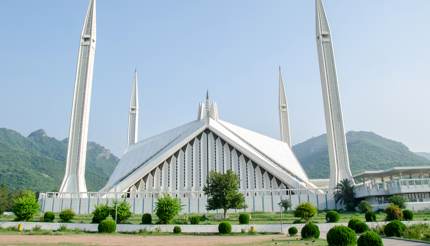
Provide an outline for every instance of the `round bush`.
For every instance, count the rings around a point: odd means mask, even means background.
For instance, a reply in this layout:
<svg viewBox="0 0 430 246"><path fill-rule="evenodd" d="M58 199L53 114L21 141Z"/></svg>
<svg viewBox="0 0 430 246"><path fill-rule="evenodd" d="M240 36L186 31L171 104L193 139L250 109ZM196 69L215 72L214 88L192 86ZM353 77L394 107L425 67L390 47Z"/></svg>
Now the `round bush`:
<svg viewBox="0 0 430 246"><path fill-rule="evenodd" d="M355 231L356 231L356 225L362 222L360 220L356 218L351 218L353 219L349 220L348 225L348 227Z"/></svg>
<svg viewBox="0 0 430 246"><path fill-rule="evenodd" d="M376 220L376 213L374 212L366 212L365 214L365 218L367 222L375 222Z"/></svg>
<svg viewBox="0 0 430 246"><path fill-rule="evenodd" d="M307 203L303 203L297 206L296 210L294 212L294 216L305 220L306 221L310 220L309 219L317 214L317 208L312 204L308 202Z"/></svg>
<svg viewBox="0 0 430 246"><path fill-rule="evenodd" d="M290 227L288 230L288 234L291 236L295 236L298 232L298 229L297 228L293 226L294 227Z"/></svg>
<svg viewBox="0 0 430 246"><path fill-rule="evenodd" d="M340 215L335 211L331 211L327 212L325 219L326 218L326 223L331 223L338 222L340 218Z"/></svg>
<svg viewBox="0 0 430 246"><path fill-rule="evenodd" d="M75 214L73 210L69 209L66 209L62 211L59 215L60 218L62 222L69 222L74 218Z"/></svg>
<svg viewBox="0 0 430 246"><path fill-rule="evenodd" d="M181 227L179 226L174 226L173 231L173 233L177 234L181 233Z"/></svg>
<svg viewBox="0 0 430 246"><path fill-rule="evenodd" d="M399 206L392 204L388 206L387 207L385 210L386 215L386 219L387 221L398 220L402 220L403 214L401 208Z"/></svg>
<svg viewBox="0 0 430 246"><path fill-rule="evenodd" d="M239 216L239 223L242 224L249 224L250 218L249 214L243 213L242 212Z"/></svg>
<svg viewBox="0 0 430 246"><path fill-rule="evenodd" d="M142 220L141 218L142 224L152 224L152 215L148 213L146 213L142 215Z"/></svg>
<svg viewBox="0 0 430 246"><path fill-rule="evenodd" d="M403 215L403 219L407 221L409 221L413 220L414 215L412 211L407 209L406 209L402 211Z"/></svg>
<svg viewBox="0 0 430 246"><path fill-rule="evenodd" d="M403 223L397 220L393 220L384 227L384 234L389 237L395 236L397 237L401 237L406 227Z"/></svg>
<svg viewBox="0 0 430 246"><path fill-rule="evenodd" d="M92 223L99 223L104 220L109 216L111 210L108 205L104 204L103 204L95 207L95 210L91 213L93 214Z"/></svg>
<svg viewBox="0 0 430 246"><path fill-rule="evenodd" d="M313 238L314 239L318 239L320 235L320 231L318 226L311 222L309 222L303 227L301 231L301 235L303 239L309 239Z"/></svg>
<svg viewBox="0 0 430 246"><path fill-rule="evenodd" d="M363 200L359 203L358 208L360 211L360 212L364 213L373 211L373 209L371 205L368 201L364 200Z"/></svg>
<svg viewBox="0 0 430 246"><path fill-rule="evenodd" d="M116 231L116 224L114 220L110 218L107 218L99 223L98 228L98 232L103 233L112 233Z"/></svg>
<svg viewBox="0 0 430 246"><path fill-rule="evenodd" d="M333 246L352 246L356 245L357 240L356 238L356 234L351 228L344 226L334 226L328 231L327 235L327 239L328 245Z"/></svg>
<svg viewBox="0 0 430 246"><path fill-rule="evenodd" d="M354 230L355 232L360 234L369 230L369 229L368 225L364 222L361 221L355 225L355 230Z"/></svg>
<svg viewBox="0 0 430 246"><path fill-rule="evenodd" d="M376 232L372 231L367 231L360 236L357 242L358 243L357 246L383 246L383 243L381 238Z"/></svg>
<svg viewBox="0 0 430 246"><path fill-rule="evenodd" d="M218 230L220 234L227 234L231 233L232 229L232 227L230 223L225 221L223 222L221 222L218 226Z"/></svg>
<svg viewBox="0 0 430 246"><path fill-rule="evenodd" d="M159 197L156 206L155 212L157 216L159 219L159 223L162 224L168 224L172 221L174 217L178 215L181 210L181 203L179 199L177 198L171 197L170 195L166 195L162 197Z"/></svg>
<svg viewBox="0 0 430 246"><path fill-rule="evenodd" d="M52 212L49 211L44 213L43 221L46 222L53 222L55 218L55 214Z"/></svg>
<svg viewBox="0 0 430 246"><path fill-rule="evenodd" d="M202 217L198 216L192 216L188 218L190 219L189 220L190 224L194 224L195 225L200 223L200 218Z"/></svg>

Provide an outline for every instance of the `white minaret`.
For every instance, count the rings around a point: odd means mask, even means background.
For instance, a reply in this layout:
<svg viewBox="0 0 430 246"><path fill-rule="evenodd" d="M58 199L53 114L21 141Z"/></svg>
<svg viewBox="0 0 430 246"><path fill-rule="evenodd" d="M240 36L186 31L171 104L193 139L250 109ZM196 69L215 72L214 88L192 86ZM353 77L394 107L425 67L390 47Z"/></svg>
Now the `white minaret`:
<svg viewBox="0 0 430 246"><path fill-rule="evenodd" d="M130 103L129 119L128 128L128 145L130 146L135 144L138 140L138 111L139 107L138 98L138 75L136 70L135 70L131 96Z"/></svg>
<svg viewBox="0 0 430 246"><path fill-rule="evenodd" d="M90 0L88 10L85 19L81 36L77 67L72 110L68 146L65 175L60 188L60 192L87 192L85 177L85 171L88 131L91 93L92 88L93 72L96 44L96 0Z"/></svg>
<svg viewBox="0 0 430 246"><path fill-rule="evenodd" d="M280 129L281 141L285 142L286 143L291 147L291 137L290 133L289 120L287 102L287 97L285 91L285 87L281 72L281 68L279 65L279 111Z"/></svg>
<svg viewBox="0 0 430 246"><path fill-rule="evenodd" d="M330 165L330 177L329 188L333 189L341 180L346 179L353 181L352 175L350 169L347 145L343 123L341 105L339 93L335 62L330 30L323 6L321 0L316 0L316 24L317 44L321 79L325 113L328 149Z"/></svg>

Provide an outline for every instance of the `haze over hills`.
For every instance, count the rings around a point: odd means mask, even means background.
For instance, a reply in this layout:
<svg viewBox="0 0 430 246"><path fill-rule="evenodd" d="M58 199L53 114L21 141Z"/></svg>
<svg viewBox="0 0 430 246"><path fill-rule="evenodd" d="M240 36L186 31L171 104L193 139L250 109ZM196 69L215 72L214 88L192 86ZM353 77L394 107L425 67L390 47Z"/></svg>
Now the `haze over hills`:
<svg viewBox="0 0 430 246"><path fill-rule="evenodd" d="M420 156L425 157L425 158L430 160L430 153L424 152L416 152L416 154Z"/></svg>
<svg viewBox="0 0 430 246"><path fill-rule="evenodd" d="M57 191L63 178L67 148L67 140L58 140L49 136L42 130L37 130L26 137L15 131L8 129L0 128L0 184L5 184L12 189L32 189L36 191ZM430 160L422 156L430 157L429 153L413 153L402 143L387 139L370 132L348 132L347 137L352 173L356 174L365 170L377 170L389 168L396 166L409 166L430 165ZM310 178L328 178L329 174L328 155L325 135L321 135L294 146L293 150ZM93 142L89 142L88 149L86 173L87 186L89 191L97 191L104 185L115 167L119 159L103 146Z"/></svg>
<svg viewBox="0 0 430 246"><path fill-rule="evenodd" d="M19 133L10 129L0 128L0 184L5 184L12 189L31 189L35 191L58 191L60 185L64 174L66 154L67 154L67 139L61 141L51 137L47 136L44 130L38 130L32 133L27 137L23 136ZM98 144L93 142L89 142L87 156L86 176L87 186L89 191L97 191L105 184L109 176L118 162L118 158L112 154L109 150Z"/></svg>
<svg viewBox="0 0 430 246"><path fill-rule="evenodd" d="M382 137L372 132L356 131L347 132L347 139L351 170L353 175L368 170L377 170L386 169L397 166L415 166L430 165L430 160L410 151L404 144ZM302 143L295 145L293 149L297 157L310 178L329 178L329 164L326 137L325 134L310 139Z"/></svg>

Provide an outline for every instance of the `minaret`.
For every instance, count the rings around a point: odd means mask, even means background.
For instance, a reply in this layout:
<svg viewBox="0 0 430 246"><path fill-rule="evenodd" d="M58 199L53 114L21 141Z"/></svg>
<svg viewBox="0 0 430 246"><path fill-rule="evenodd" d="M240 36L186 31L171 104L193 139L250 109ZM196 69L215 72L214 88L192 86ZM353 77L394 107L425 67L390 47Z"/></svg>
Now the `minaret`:
<svg viewBox="0 0 430 246"><path fill-rule="evenodd" d="M130 103L129 119L128 136L128 142L129 146L133 145L137 142L138 138L138 111L139 107L138 98L138 75L136 70L135 70L131 96Z"/></svg>
<svg viewBox="0 0 430 246"><path fill-rule="evenodd" d="M281 68L279 65L279 111L280 129L281 141L285 142L286 143L291 147L291 137L290 133L289 120L287 103L287 99L285 91L285 87L281 72Z"/></svg>
<svg viewBox="0 0 430 246"><path fill-rule="evenodd" d="M68 143L68 148L65 175L61 185L60 192L87 192L85 177L85 171L88 131L91 93L92 87L93 71L96 43L96 0L90 0L88 10L86 15L80 40L80 45L77 66L71 118Z"/></svg>
<svg viewBox="0 0 430 246"><path fill-rule="evenodd" d="M347 146L343 123L340 98L339 93L335 62L330 30L323 6L321 0L316 0L316 22L317 44L319 60L320 72L322 86L327 134L328 149L330 165L330 177L329 188L333 189L341 180L346 179L353 181L350 169Z"/></svg>

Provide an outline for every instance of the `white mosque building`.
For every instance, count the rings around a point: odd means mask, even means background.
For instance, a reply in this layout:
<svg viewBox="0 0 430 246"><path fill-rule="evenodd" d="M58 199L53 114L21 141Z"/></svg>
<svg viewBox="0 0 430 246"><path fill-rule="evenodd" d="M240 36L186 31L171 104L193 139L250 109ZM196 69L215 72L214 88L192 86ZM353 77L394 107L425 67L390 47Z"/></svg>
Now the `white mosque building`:
<svg viewBox="0 0 430 246"><path fill-rule="evenodd" d="M342 113L330 30L321 0L316 0L316 37L319 60L327 130L330 164L330 180L323 181L329 188L323 190L321 183L310 180L291 149L291 145L287 101L284 82L279 68L279 105L280 139L275 139L225 121L220 118L217 106L207 95L205 100L199 105L197 119L138 142L138 118L139 112L137 71L133 83L129 114L128 148L103 189L97 192L87 192L85 182L85 158L89 116L89 107L96 40L96 0L90 2L81 37L70 130L70 138L66 170L60 193L44 193L39 196L43 211L60 211L66 208L71 208L79 214L90 213L97 204L109 203L117 199L125 199L130 203L134 213L152 212L157 198L166 193L180 198L183 206L183 212L206 212L206 199L203 189L210 171L225 172L232 169L240 178L240 190L244 195L248 211L280 211L279 202L283 199L289 199L293 206L305 201L311 202L321 209L332 209L336 206L333 200L333 188L341 179L353 180L350 169L342 117Z"/></svg>

